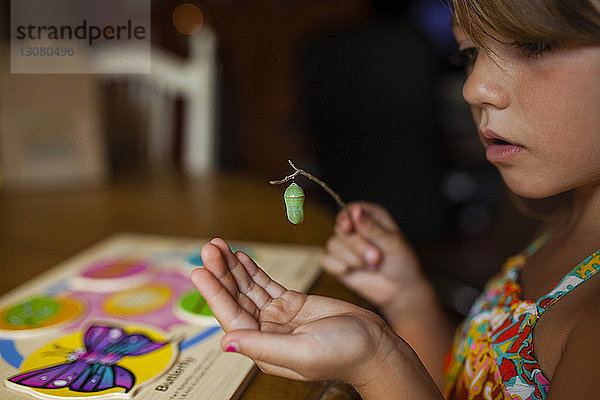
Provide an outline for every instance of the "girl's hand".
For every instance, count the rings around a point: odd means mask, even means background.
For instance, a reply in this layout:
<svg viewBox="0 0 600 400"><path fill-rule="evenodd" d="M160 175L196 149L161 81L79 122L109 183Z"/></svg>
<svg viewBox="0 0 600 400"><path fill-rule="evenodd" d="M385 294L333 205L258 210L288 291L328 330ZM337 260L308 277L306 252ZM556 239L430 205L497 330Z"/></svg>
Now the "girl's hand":
<svg viewBox="0 0 600 400"><path fill-rule="evenodd" d="M424 290L428 292L431 288L421 272L418 260L410 245L406 241L390 214L382 207L372 203L359 202L349 205L350 213L343 211L338 214L333 236L327 241L327 252L321 262L326 271L338 277L341 282L358 293L385 312L388 308L399 312L397 305L405 304L408 311L412 306L412 299L419 300L418 292Z"/></svg>
<svg viewBox="0 0 600 400"><path fill-rule="evenodd" d="M377 314L345 302L320 296L311 296L288 290L270 278L243 252L232 253L228 245L221 239L214 239L200 251L205 268L196 268L190 277L227 333L220 344L224 350L239 352L253 359L264 372L298 380L343 380L359 387L366 380L371 380L400 340Z"/></svg>
<svg viewBox="0 0 600 400"><path fill-rule="evenodd" d="M439 303L434 289L422 273L416 256L390 215L384 208L375 204L361 202L350 204L350 215L343 210L337 217L334 235L327 241L327 252L322 261L323 267L329 272L337 276L340 281L367 299L381 310L397 334L410 344L440 387L443 385L442 368L444 356L451 343L453 326Z"/></svg>

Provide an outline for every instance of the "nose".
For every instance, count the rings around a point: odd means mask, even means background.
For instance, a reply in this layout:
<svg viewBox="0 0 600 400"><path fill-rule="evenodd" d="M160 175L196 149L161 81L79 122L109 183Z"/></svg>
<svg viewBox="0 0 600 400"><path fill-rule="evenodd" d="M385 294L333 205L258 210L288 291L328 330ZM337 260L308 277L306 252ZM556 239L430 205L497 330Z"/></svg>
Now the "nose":
<svg viewBox="0 0 600 400"><path fill-rule="evenodd" d="M493 56L480 51L463 87L463 96L467 103L476 108L493 107L499 109L507 108L510 102L510 97L507 89L508 77L506 72L503 68L500 60Z"/></svg>

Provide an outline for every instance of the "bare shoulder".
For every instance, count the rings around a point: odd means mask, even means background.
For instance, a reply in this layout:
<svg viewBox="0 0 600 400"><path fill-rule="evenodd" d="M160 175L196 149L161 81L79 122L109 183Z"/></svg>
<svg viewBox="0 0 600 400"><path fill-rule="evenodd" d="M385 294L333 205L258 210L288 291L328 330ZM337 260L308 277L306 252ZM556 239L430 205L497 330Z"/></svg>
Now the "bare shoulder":
<svg viewBox="0 0 600 400"><path fill-rule="evenodd" d="M573 319L563 344L561 354L553 374L549 393L548 400L573 399L595 399L599 397L597 382L600 377L600 285L598 281L600 277L594 277L585 291L581 291L580 296L574 296L571 306Z"/></svg>
<svg viewBox="0 0 600 400"><path fill-rule="evenodd" d="M582 340L594 339L589 344L591 348L593 343L593 348L600 348L600 275L593 278L594 283L590 281L585 296L581 296L580 301L573 305L580 309L574 314L575 318L572 327L568 335L565 347L565 351L570 344L575 345Z"/></svg>

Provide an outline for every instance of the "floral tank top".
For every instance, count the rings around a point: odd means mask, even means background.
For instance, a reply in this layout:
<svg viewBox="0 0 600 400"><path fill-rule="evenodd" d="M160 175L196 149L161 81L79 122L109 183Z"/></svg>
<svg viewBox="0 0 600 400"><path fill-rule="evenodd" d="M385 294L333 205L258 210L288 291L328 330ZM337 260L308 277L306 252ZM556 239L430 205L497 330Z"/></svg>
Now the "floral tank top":
<svg viewBox="0 0 600 400"><path fill-rule="evenodd" d="M471 400L531 400L546 399L550 383L542 372L534 354L532 339L534 327L539 318L552 304L600 271L600 251L597 250L569 272L545 295L535 301L523 300L521 288L518 283L519 272L528 258L547 241L551 233L548 233L537 240L521 253L508 259L504 265L501 272L487 284L481 296L476 300L464 322L458 328L453 345L446 358L444 368L445 387L444 394L446 399Z"/></svg>

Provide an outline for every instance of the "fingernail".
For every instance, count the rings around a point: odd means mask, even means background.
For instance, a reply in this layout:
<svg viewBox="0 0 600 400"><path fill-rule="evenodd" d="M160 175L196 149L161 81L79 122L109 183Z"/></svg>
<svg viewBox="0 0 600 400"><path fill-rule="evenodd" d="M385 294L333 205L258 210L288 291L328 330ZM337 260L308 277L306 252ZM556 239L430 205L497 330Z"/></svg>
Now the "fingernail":
<svg viewBox="0 0 600 400"><path fill-rule="evenodd" d="M190 273L190 279L193 276L195 271L203 269L203 267L195 267Z"/></svg>
<svg viewBox="0 0 600 400"><path fill-rule="evenodd" d="M360 207L358 207L354 210L356 210L354 213L356 219L360 221L361 220L364 218L365 214L364 210Z"/></svg>
<svg viewBox="0 0 600 400"><path fill-rule="evenodd" d="M229 344L225 350L227 352L239 352L239 346L237 343L233 343L233 342Z"/></svg>
<svg viewBox="0 0 600 400"><path fill-rule="evenodd" d="M376 265L368 263L366 266L367 270L371 271L375 271L377 269Z"/></svg>
<svg viewBox="0 0 600 400"><path fill-rule="evenodd" d="M365 257L368 262L368 263L373 265L376 263L377 259L377 253L375 250L371 249L367 249L365 252Z"/></svg>

